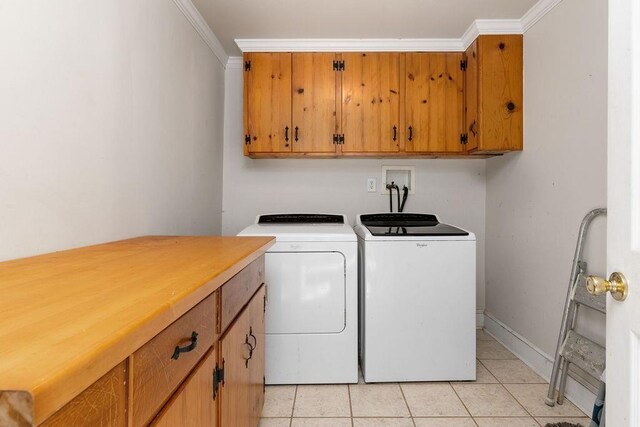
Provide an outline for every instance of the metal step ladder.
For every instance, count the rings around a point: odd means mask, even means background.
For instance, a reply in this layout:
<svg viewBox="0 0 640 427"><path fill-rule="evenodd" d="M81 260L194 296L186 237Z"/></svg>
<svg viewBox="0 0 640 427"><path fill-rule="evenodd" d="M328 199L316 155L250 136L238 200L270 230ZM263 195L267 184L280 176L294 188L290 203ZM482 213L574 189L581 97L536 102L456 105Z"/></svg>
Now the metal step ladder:
<svg viewBox="0 0 640 427"><path fill-rule="evenodd" d="M591 211L585 215L580 227L563 315L547 397L545 403L550 406L564 403L565 388L570 364L574 365L594 378L601 382L600 387L604 386L601 380L605 367L605 348L590 339L579 334L575 331L576 321L579 309L585 307L606 314L606 300L605 295L595 296L589 293L586 288L587 272L587 263L583 259L584 244L589 226L598 215L606 215L606 208L599 208ZM556 385L558 390L557 397L555 393Z"/></svg>

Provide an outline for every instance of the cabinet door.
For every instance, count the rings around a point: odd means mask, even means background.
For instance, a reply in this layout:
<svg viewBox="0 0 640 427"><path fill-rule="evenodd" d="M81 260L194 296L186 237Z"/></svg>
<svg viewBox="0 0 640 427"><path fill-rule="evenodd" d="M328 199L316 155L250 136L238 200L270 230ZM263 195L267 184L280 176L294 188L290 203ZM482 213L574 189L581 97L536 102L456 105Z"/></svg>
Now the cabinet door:
<svg viewBox="0 0 640 427"><path fill-rule="evenodd" d="M337 56L332 53L293 53L292 57L293 67L293 114L293 137L292 146L293 152L306 153L331 153L336 151L336 146L333 142L333 135L337 132L336 99L336 87L337 73L333 67L333 62Z"/></svg>
<svg viewBox="0 0 640 427"><path fill-rule="evenodd" d="M484 35L478 37L479 70L479 125L480 139L478 143L478 151L488 153L521 150L523 145L523 41L521 35Z"/></svg>
<svg viewBox="0 0 640 427"><path fill-rule="evenodd" d="M249 138L245 143L245 154L256 153L267 153L290 152L292 137L291 114L291 53L247 53L245 57L245 78L244 82L245 100L245 137Z"/></svg>
<svg viewBox="0 0 640 427"><path fill-rule="evenodd" d="M463 151L464 147L460 140L460 135L463 129L463 112L464 96L463 92L464 76L461 67L462 53L407 53L406 58L405 87L406 91L405 103L406 119L405 150L409 152L432 152L455 153Z"/></svg>
<svg viewBox="0 0 640 427"><path fill-rule="evenodd" d="M400 53L346 53L341 56L344 61L344 69L342 73L342 132L344 136L344 143L341 147L342 153L376 153L399 152L400 131L399 126L399 94L400 82L399 63Z"/></svg>
<svg viewBox="0 0 640 427"><path fill-rule="evenodd" d="M250 425L257 426L259 422L264 403L264 386L265 364L265 331L264 327L265 311L265 286L262 286L260 290L256 293L247 309L249 314L250 338L251 343L254 347L252 357L249 361L249 383L250 387L249 396L249 403Z"/></svg>
<svg viewBox="0 0 640 427"><path fill-rule="evenodd" d="M221 346L221 355L224 368L224 383L220 390L221 418L221 426L252 427L249 408L250 382L250 374L248 362L251 356L251 344L249 334L249 314L246 307L230 327L220 342Z"/></svg>
<svg viewBox="0 0 640 427"><path fill-rule="evenodd" d="M193 427L209 427L217 425L217 406L213 398L213 375L216 359L216 352L213 347L178 390L156 418L151 425L155 427L172 427L176 426Z"/></svg>

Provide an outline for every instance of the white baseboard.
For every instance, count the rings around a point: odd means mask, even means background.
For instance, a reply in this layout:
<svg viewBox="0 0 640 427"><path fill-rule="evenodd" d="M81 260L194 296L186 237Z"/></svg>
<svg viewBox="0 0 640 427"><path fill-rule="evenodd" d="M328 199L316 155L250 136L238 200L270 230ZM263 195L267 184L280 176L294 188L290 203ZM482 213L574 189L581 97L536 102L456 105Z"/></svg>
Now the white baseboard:
<svg viewBox="0 0 640 427"><path fill-rule="evenodd" d="M553 357L544 352L515 331L490 314L484 313L484 327L487 332L495 338L517 356L538 374L548 381L550 377L553 366ZM565 393L567 398L585 413L591 414L596 396L587 388L570 377L568 377ZM540 396L542 400L547 396Z"/></svg>

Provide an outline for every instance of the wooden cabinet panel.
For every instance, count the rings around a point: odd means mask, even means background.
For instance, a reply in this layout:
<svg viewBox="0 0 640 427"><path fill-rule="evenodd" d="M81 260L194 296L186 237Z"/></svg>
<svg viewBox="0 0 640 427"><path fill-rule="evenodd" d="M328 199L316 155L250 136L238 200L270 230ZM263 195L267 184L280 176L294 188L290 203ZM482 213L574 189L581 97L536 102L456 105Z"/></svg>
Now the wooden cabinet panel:
<svg viewBox="0 0 640 427"><path fill-rule="evenodd" d="M213 373L216 362L216 349L210 349L208 354L194 370L152 423L153 427L217 427L217 402L213 400Z"/></svg>
<svg viewBox="0 0 640 427"><path fill-rule="evenodd" d="M245 67L245 135L249 137L249 142L245 141L245 154L254 153L265 153L291 152L292 133L291 112L291 62L292 58L290 53L246 53L244 59L251 67Z"/></svg>
<svg viewBox="0 0 640 427"><path fill-rule="evenodd" d="M478 47L478 126L479 136L477 153L498 153L508 151L522 150L523 143L523 40L521 35L484 35L477 38Z"/></svg>
<svg viewBox="0 0 640 427"><path fill-rule="evenodd" d="M342 132L344 136L344 143L341 147L342 153L381 153L398 152L400 138L399 117L400 106L399 97L400 90L399 53L343 53L342 58L346 67L342 73Z"/></svg>
<svg viewBox="0 0 640 427"><path fill-rule="evenodd" d="M164 330L132 355L130 361L132 384L132 415L133 425L137 426L147 424L196 364L213 344L215 339L216 292L205 299ZM185 347L191 343L192 331L197 333L197 344L192 351L180 353L176 359L172 358L176 346Z"/></svg>
<svg viewBox="0 0 640 427"><path fill-rule="evenodd" d="M405 106L406 116L405 151L410 152L459 153L465 149L460 140L460 136L462 132L464 97L463 93L464 77L460 64L462 57L462 53L407 53L406 57L405 78Z"/></svg>
<svg viewBox="0 0 640 427"><path fill-rule="evenodd" d="M468 47L464 55L464 60L466 61L465 84L465 132L467 136L466 150L474 150L478 148L478 93L478 68L477 39Z"/></svg>
<svg viewBox="0 0 640 427"><path fill-rule="evenodd" d="M249 362L249 409L250 425L255 426L259 423L264 403L264 380L265 358L265 331L264 326L265 298L266 286L262 286L260 290L256 293L248 307L249 322L250 330L250 340L254 347L252 357Z"/></svg>
<svg viewBox="0 0 640 427"><path fill-rule="evenodd" d="M233 323L220 342L221 353L224 369L224 383L220 391L221 426L251 427L249 412L250 376L248 366L248 361L251 355L251 347L249 341L249 318L248 311L244 310Z"/></svg>
<svg viewBox="0 0 640 427"><path fill-rule="evenodd" d="M227 282L220 290L221 296L221 306L220 327L219 332L223 332L227 329L229 325L251 298L256 291L264 282L264 277L265 259L263 255L246 267Z"/></svg>
<svg viewBox="0 0 640 427"><path fill-rule="evenodd" d="M127 422L126 415L126 381L127 375L126 362L122 362L63 407L43 422L40 426L49 427L59 427L76 426L109 427L126 426Z"/></svg>
<svg viewBox="0 0 640 427"><path fill-rule="evenodd" d="M293 152L306 153L328 153L335 152L337 147L333 142L333 134L337 133L336 100L336 88L337 74L333 67L333 62L336 58L335 53L293 53L292 58L293 87L292 96Z"/></svg>

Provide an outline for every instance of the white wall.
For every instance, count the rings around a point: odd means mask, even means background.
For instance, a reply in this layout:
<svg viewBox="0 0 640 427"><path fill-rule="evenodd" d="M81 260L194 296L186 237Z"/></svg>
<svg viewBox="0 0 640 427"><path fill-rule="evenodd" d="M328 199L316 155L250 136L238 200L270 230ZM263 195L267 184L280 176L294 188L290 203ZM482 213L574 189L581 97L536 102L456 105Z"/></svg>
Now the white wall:
<svg viewBox="0 0 640 427"><path fill-rule="evenodd" d="M0 260L77 246L147 234L218 233L221 228L222 154L224 71L221 64L171 0L113 0L104 2L61 0L53 2L11 1L0 4L0 225Z"/></svg>
<svg viewBox="0 0 640 427"><path fill-rule="evenodd" d="M382 165L407 165L416 167L416 194L409 197L404 211L431 212L439 214L441 220L467 228L476 234L478 241L477 307L484 310L485 171L485 160L410 159L406 160L346 159L309 159L255 160L243 156L242 92L243 88L243 70L228 68L226 77L223 217L223 234L235 234L254 221L256 214L274 212L325 212L346 213L352 223L357 213L389 211L389 197L375 193L366 193L366 180L370 177L376 178L379 186Z"/></svg>
<svg viewBox="0 0 640 427"><path fill-rule="evenodd" d="M501 321L549 355L554 352L579 226L583 216L591 209L606 206L607 70L607 2L599 0L564 0L525 34L525 147L523 152L514 156L492 159L487 161L486 288L487 313ZM588 240L586 256L592 273L605 274L606 220L602 217L594 222ZM604 342L604 317L597 315L580 319L598 341Z"/></svg>

